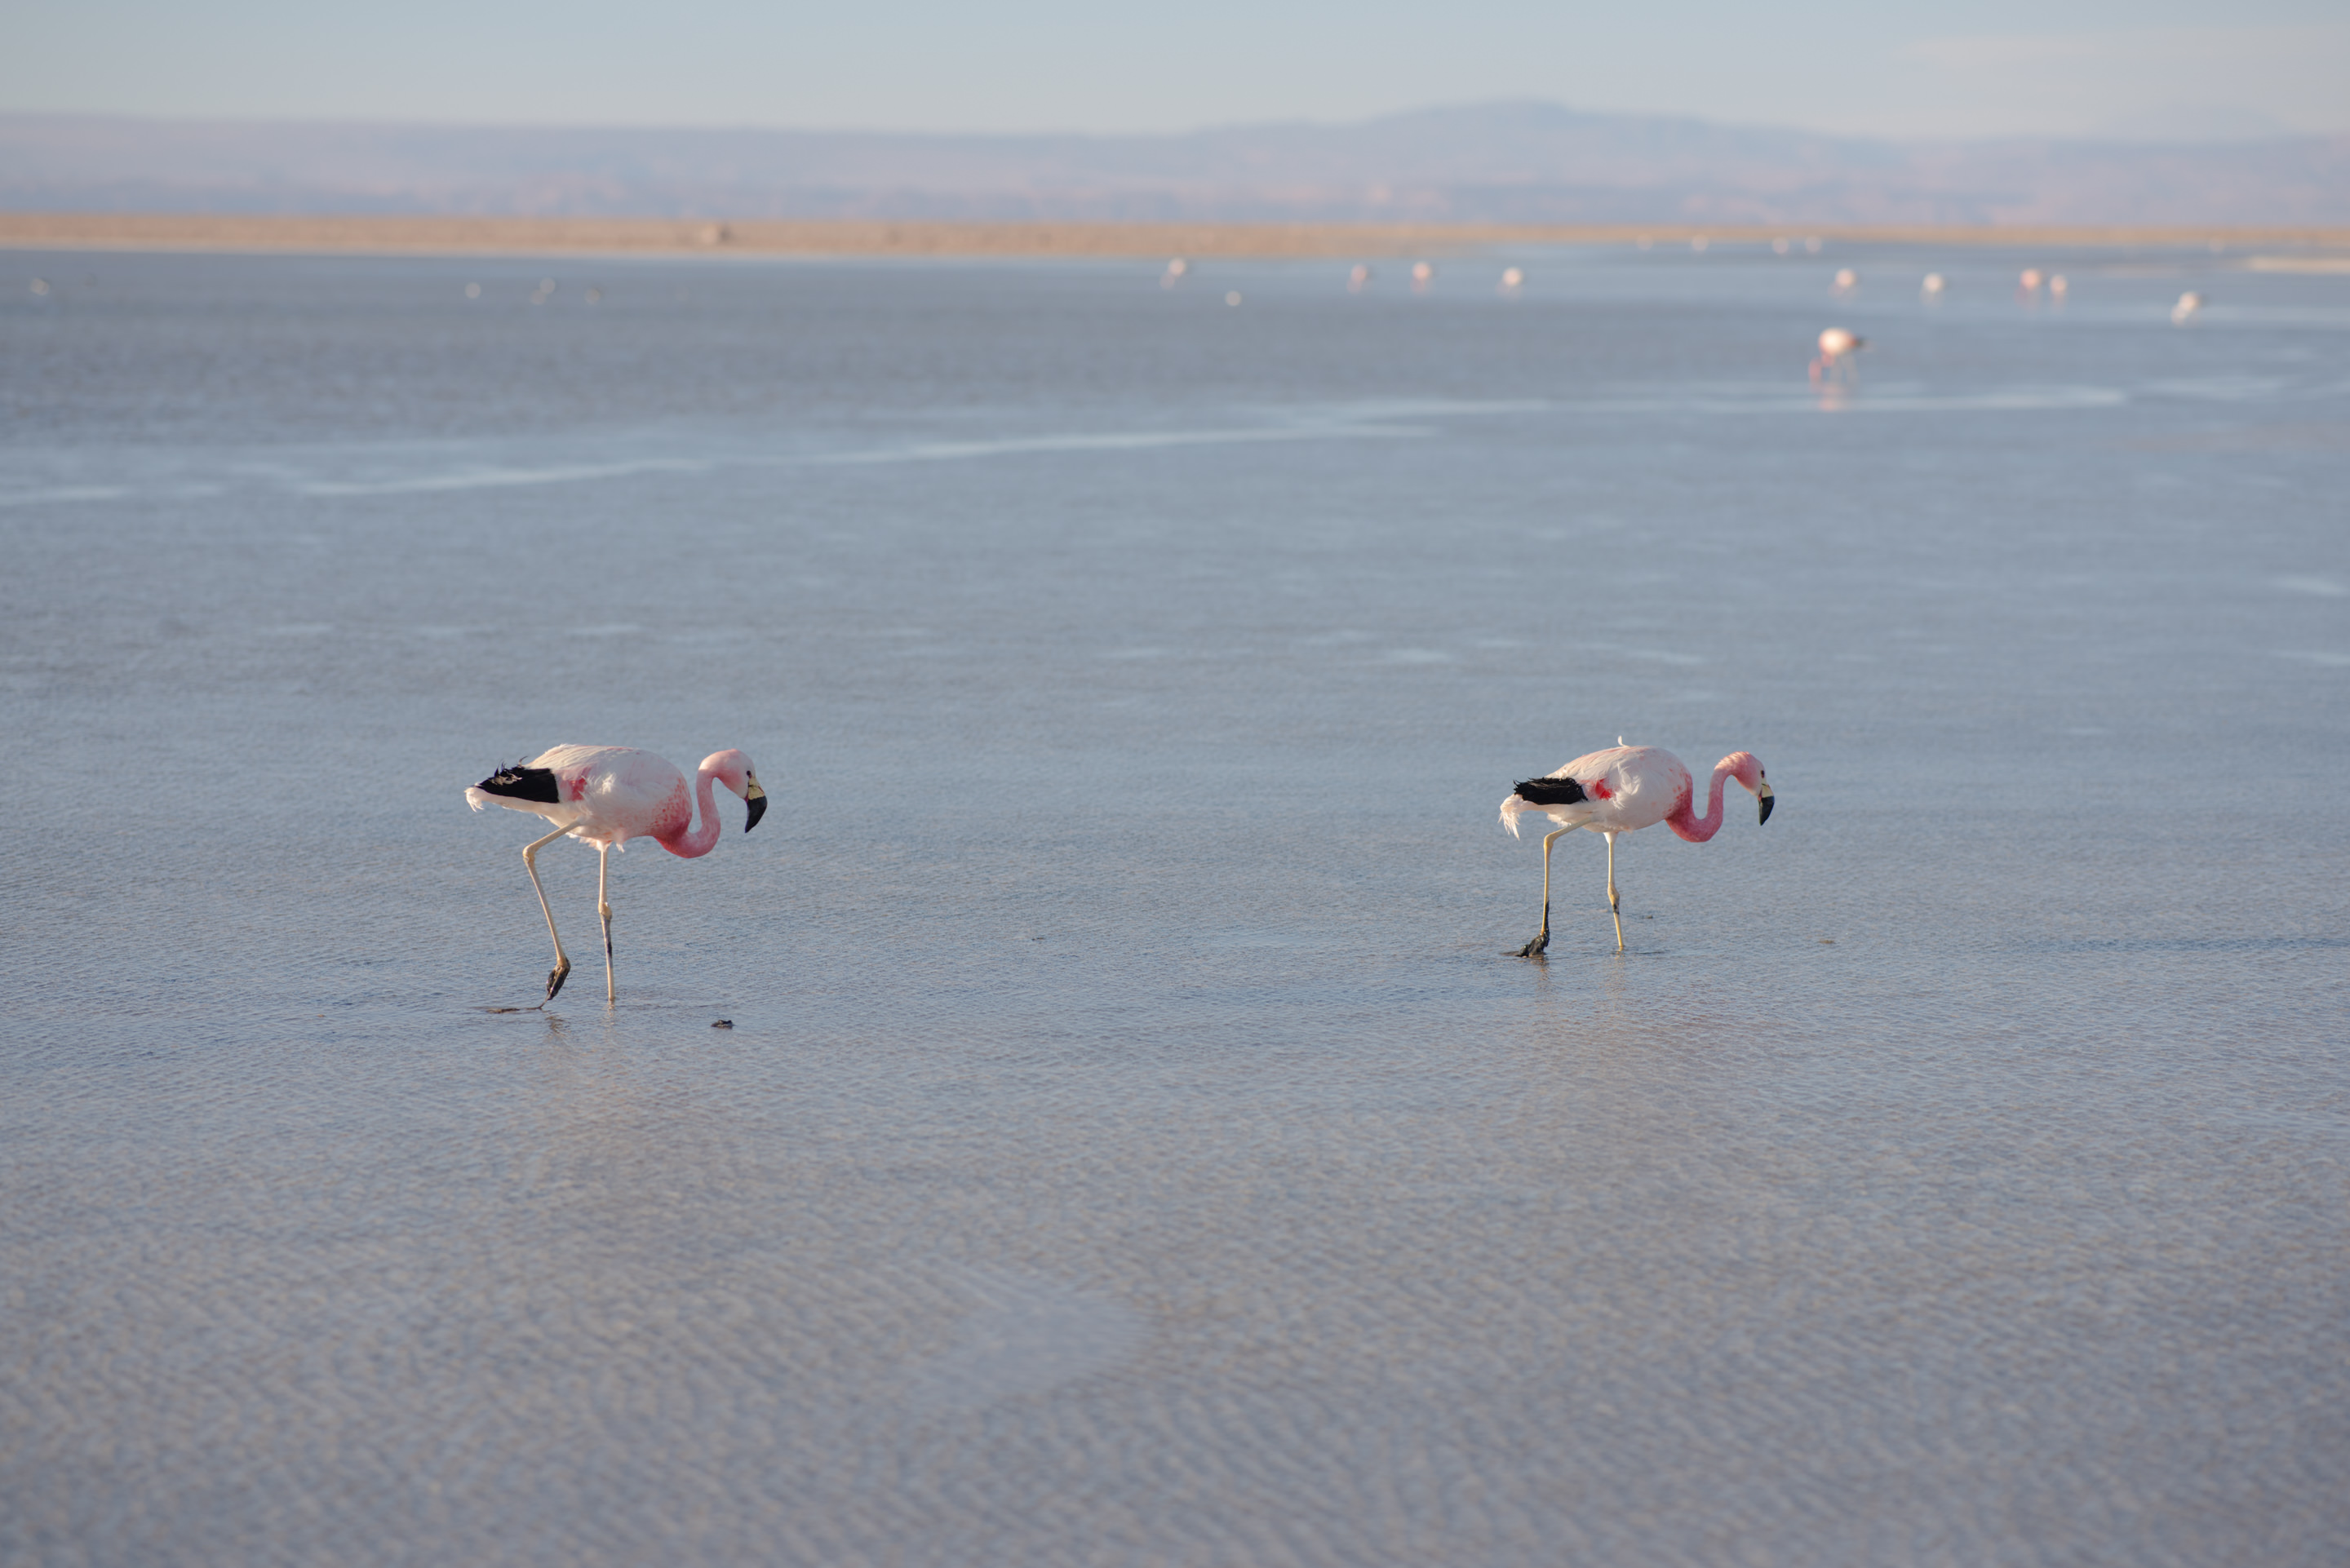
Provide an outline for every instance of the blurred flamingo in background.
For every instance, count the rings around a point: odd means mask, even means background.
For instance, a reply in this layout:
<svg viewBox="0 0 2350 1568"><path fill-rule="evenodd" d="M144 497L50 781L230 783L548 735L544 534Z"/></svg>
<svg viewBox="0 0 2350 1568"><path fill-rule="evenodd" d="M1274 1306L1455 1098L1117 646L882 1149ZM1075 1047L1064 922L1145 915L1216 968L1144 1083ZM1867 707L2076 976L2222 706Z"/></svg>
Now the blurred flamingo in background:
<svg viewBox="0 0 2350 1568"><path fill-rule="evenodd" d="M540 847L567 834L599 848L598 907L607 960L608 1004L616 999L611 941L611 909L608 898L609 852L633 837L652 837L675 855L691 859L708 854L717 843L721 829L713 805L712 782L723 784L747 803L746 833L759 823L767 805L749 759L738 749L717 752L701 763L691 795L683 774L666 760L639 749L608 746L558 745L528 761L500 770L465 791L466 800L477 811L491 804L538 815L555 825L555 831L524 846L523 857L556 948L556 965L546 980L546 1001L554 1000L571 970L534 862ZM697 801L701 822L693 826Z"/></svg>
<svg viewBox="0 0 2350 1568"><path fill-rule="evenodd" d="M1549 940L1551 851L1557 837L1578 827L1602 834L1608 845L1607 897L1615 924L1617 952L1625 951L1614 869L1614 836L1664 822L1680 837L1694 844L1709 841L1722 825L1724 781L1734 777L1759 799L1759 822L1768 822L1774 797L1758 759L1747 752L1732 753L1714 768L1706 815L1692 814L1693 785L1690 772L1674 755L1659 748L1625 745L1581 756L1544 777L1519 782L1500 807L1502 823L1516 836L1520 814L1537 811L1560 826L1544 837L1544 895L1541 929L1516 955L1528 958L1544 954Z"/></svg>
<svg viewBox="0 0 2350 1568"><path fill-rule="evenodd" d="M1856 354L1866 346L1866 341L1846 328L1832 327L1823 331L1818 339L1819 353L1810 365L1810 378L1814 384L1819 384L1825 377L1831 379L1848 380L1856 377Z"/></svg>

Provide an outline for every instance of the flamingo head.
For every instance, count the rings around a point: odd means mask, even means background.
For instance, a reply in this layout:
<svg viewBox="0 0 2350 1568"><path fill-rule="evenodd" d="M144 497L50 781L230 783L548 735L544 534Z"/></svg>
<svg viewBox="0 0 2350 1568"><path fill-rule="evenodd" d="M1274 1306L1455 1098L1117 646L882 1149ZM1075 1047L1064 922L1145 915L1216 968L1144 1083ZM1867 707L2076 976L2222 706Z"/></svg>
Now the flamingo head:
<svg viewBox="0 0 2350 1568"><path fill-rule="evenodd" d="M716 780L745 801L748 810L744 829L746 833L758 825L766 808L766 794L757 780L750 759L740 750L729 749L712 754L702 763L700 771Z"/></svg>
<svg viewBox="0 0 2350 1568"><path fill-rule="evenodd" d="M1726 767L1733 777L1757 797L1759 809L1758 825L1767 822L1774 806L1774 794L1758 758L1750 753L1738 752L1724 759L1721 766Z"/></svg>

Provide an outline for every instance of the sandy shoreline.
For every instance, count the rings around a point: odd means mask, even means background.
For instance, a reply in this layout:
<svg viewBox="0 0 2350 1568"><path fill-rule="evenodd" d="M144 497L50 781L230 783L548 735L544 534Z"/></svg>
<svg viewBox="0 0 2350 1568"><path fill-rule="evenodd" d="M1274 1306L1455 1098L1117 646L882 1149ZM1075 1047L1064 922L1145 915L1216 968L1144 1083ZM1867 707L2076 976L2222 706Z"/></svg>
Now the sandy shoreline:
<svg viewBox="0 0 2350 1568"><path fill-rule="evenodd" d="M0 213L0 249L551 254L570 254L1093 257L1193 256L1246 258L1390 256L1550 244L1684 244L1696 237L1728 244L1811 235L1846 243L1901 243L1970 245L2350 247L2350 228L2024 227L1664 225L1412 225L933 222L867 220L728 221L636 218L548 218Z"/></svg>

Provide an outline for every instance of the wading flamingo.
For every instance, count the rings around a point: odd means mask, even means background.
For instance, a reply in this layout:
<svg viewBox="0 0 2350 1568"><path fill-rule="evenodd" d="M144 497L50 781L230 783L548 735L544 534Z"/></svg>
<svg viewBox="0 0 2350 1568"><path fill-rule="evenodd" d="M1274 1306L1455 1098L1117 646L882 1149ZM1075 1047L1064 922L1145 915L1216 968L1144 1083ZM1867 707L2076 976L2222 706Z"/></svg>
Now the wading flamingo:
<svg viewBox="0 0 2350 1568"><path fill-rule="evenodd" d="M567 833L599 849L598 908L607 961L608 1004L616 1000L611 942L611 909L608 898L609 852L630 838L650 836L680 857L700 857L713 849L721 834L712 787L714 779L747 803L746 833L762 819L767 802L747 756L733 748L713 753L700 764L692 794L681 771L657 755L632 747L558 745L532 759L500 770L465 791L466 801L477 811L491 804L538 815L555 825L554 831L525 846L522 854L555 944L556 963L546 981L546 1000L553 1001L571 970L535 865L536 851ZM694 826L694 805L698 799L700 824Z"/></svg>
<svg viewBox="0 0 2350 1568"><path fill-rule="evenodd" d="M1768 822L1774 798L1758 759L1745 752L1733 753L1714 766L1706 815L1694 815L1691 775L1676 756L1657 747L1623 745L1579 757L1544 777L1520 782L1501 805L1501 822L1516 836L1520 814L1535 811L1561 826L1544 837L1544 887L1542 929L1515 956L1533 957L1545 952L1550 934L1550 864L1553 843L1564 834L1578 827L1602 834L1608 845L1607 893L1619 953L1625 950L1613 868L1615 835L1665 822L1678 836L1693 843L1708 842L1722 826L1724 780L1735 778L1759 799L1759 822Z"/></svg>
<svg viewBox="0 0 2350 1568"><path fill-rule="evenodd" d="M1825 379L1841 380L1856 379L1856 353L1866 347L1866 340L1842 327L1830 327L1821 333L1818 339L1819 353L1810 366L1810 379L1815 385Z"/></svg>

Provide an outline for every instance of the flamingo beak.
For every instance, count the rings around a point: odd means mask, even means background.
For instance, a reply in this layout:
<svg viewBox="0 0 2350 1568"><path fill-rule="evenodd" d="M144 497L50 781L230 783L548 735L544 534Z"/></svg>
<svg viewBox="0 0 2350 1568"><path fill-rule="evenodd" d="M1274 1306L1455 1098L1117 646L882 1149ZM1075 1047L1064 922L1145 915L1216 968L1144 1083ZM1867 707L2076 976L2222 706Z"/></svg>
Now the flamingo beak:
<svg viewBox="0 0 2350 1568"><path fill-rule="evenodd" d="M745 834L759 824L766 808L766 794L753 775L746 775L746 787L744 796L748 809L744 830Z"/></svg>
<svg viewBox="0 0 2350 1568"><path fill-rule="evenodd" d="M1758 776L1758 787L1757 792L1759 805L1758 826L1768 821L1773 809L1774 794L1767 781Z"/></svg>

